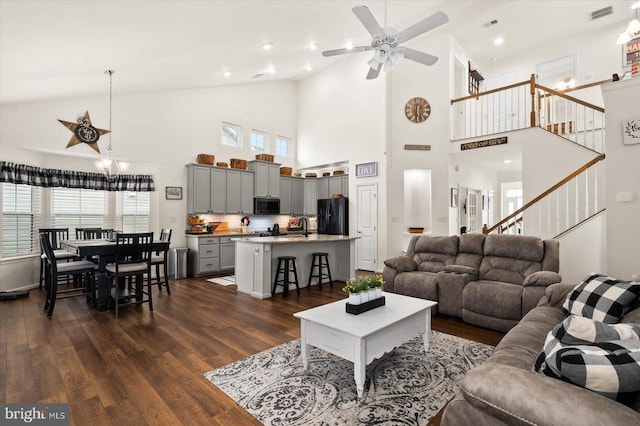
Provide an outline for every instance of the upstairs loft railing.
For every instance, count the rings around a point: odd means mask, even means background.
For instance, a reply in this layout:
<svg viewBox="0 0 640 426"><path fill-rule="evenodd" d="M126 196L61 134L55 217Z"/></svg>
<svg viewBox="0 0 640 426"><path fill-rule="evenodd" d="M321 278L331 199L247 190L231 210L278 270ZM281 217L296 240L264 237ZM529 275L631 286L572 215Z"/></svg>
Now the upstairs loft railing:
<svg viewBox="0 0 640 426"><path fill-rule="evenodd" d="M502 233L534 235L544 239L556 237L588 220L604 211L604 207L598 195L603 193L603 171L598 165L605 159L605 155L601 154L584 165L491 227L483 226L483 233L488 234L493 232Z"/></svg>
<svg viewBox="0 0 640 426"><path fill-rule="evenodd" d="M605 153L604 127L605 129L604 108L595 103L603 103L599 86L612 80L605 80L574 88L562 90L555 90L536 83L534 74L529 80L468 96L451 100L453 122L452 127L453 140L482 136L531 127L540 127L599 153Z"/></svg>

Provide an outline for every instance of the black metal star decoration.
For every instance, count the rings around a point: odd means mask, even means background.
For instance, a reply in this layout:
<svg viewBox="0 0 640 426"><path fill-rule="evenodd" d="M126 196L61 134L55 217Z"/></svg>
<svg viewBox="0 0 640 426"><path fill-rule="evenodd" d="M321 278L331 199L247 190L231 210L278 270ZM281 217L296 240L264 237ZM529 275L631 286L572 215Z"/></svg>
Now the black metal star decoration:
<svg viewBox="0 0 640 426"><path fill-rule="evenodd" d="M66 121L58 119L58 121L70 130L74 134L65 148L68 148L81 143L85 143L97 152L100 153L99 147L97 143L101 135L111 132L107 130L95 128L92 124L88 111L86 111L83 117L78 118L76 123Z"/></svg>

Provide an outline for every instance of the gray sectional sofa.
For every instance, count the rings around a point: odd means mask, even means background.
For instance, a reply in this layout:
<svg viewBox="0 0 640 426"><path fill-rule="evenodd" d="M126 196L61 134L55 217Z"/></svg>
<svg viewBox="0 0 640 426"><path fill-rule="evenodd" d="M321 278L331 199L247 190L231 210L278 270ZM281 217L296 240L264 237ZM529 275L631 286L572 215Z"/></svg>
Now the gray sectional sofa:
<svg viewBox="0 0 640 426"><path fill-rule="evenodd" d="M510 330L536 305L543 295L547 286L562 281L559 272L559 245L557 240L542 240L536 237L504 234L500 235L464 234L460 236L416 236L411 239L405 255L387 259L383 271L384 291L437 301L437 313L459 317L468 323L504 332Z"/></svg>
<svg viewBox="0 0 640 426"><path fill-rule="evenodd" d="M484 364L471 370L459 383L459 390L453 400L447 405L441 422L442 426L475 425L563 425L567 426L640 425L640 399L634 405L628 406L594 392L564 381L537 373L533 369L536 359L544 346L548 333L569 314L562 306L569 292L576 288L575 284L556 284L546 288L546 293L537 306L524 317L517 326L510 330L496 347L494 352ZM640 323L640 299L623 317L619 323Z"/></svg>

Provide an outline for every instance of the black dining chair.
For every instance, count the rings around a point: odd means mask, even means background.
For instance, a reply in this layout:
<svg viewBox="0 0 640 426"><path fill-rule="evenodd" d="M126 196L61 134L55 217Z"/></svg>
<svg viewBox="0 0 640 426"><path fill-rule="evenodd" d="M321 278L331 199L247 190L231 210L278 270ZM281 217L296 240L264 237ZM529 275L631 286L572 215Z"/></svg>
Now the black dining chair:
<svg viewBox="0 0 640 426"><path fill-rule="evenodd" d="M68 240L69 236L68 228L39 228L39 234L45 233L53 250L54 255L57 261L65 261L78 260L77 256L73 253L63 249L61 245L61 241ZM40 271L40 277L39 288L43 287L45 276L45 271L46 255L41 244Z"/></svg>
<svg viewBox="0 0 640 426"><path fill-rule="evenodd" d="M106 272L109 291L108 293L114 302L115 319L117 319L119 308L126 305L139 305L143 303L149 303L149 310L153 311L151 284L151 260L153 237L153 232L148 233L118 233L115 237L116 243L115 262L106 266ZM128 285L123 285L125 277L130 279Z"/></svg>
<svg viewBox="0 0 640 426"><path fill-rule="evenodd" d="M151 262L152 266L155 266L156 283L160 292L162 291L162 286L165 286L169 295L170 295L170 290L168 274L168 250L164 250L160 251L156 251L152 256ZM172 231L171 229L162 229L160 236L160 241L170 242ZM162 266L163 270L164 280L161 279L160 270L160 266Z"/></svg>
<svg viewBox="0 0 640 426"><path fill-rule="evenodd" d="M59 262L55 255L54 250L49 240L49 236L45 231L40 234L40 240L45 256L45 282L46 296L44 309L47 313L48 318L52 317L56 301L59 298L75 297L85 295L92 306L95 304L95 265L93 262L80 260L79 261ZM84 277L84 281L82 286L63 289L58 287L58 281L60 277L69 276L69 275L80 278Z"/></svg>
<svg viewBox="0 0 640 426"><path fill-rule="evenodd" d="M114 233L114 229L92 228L76 228L76 239L79 240L105 239L112 238Z"/></svg>

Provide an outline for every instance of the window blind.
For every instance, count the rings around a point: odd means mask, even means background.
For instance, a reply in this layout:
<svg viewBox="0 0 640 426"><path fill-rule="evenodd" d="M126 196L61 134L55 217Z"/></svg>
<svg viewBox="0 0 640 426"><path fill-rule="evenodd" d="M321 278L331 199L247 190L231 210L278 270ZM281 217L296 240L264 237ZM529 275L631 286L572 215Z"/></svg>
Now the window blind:
<svg viewBox="0 0 640 426"><path fill-rule="evenodd" d="M51 196L51 223L52 227L64 227L69 228L70 236L74 235L75 228L108 228L108 192L85 189L71 188L53 188Z"/></svg>
<svg viewBox="0 0 640 426"><path fill-rule="evenodd" d="M40 226L42 197L40 188L23 185L7 183L2 183L2 258L26 255L39 252L39 246L37 230Z"/></svg>
<svg viewBox="0 0 640 426"><path fill-rule="evenodd" d="M121 230L126 233L137 232L149 232L150 196L150 192L134 192L128 191L126 192L118 192L116 196L116 229Z"/></svg>

